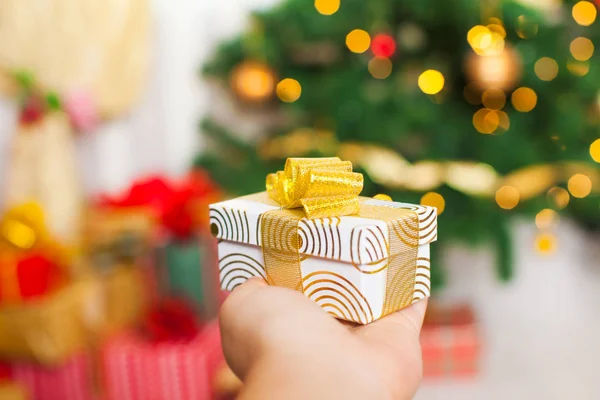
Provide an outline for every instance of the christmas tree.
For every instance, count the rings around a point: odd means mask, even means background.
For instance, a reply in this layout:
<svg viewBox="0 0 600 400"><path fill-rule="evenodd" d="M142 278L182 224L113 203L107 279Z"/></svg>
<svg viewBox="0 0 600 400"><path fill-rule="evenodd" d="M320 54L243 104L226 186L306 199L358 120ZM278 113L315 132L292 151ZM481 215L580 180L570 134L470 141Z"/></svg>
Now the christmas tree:
<svg viewBox="0 0 600 400"><path fill-rule="evenodd" d="M555 245L552 231L559 214L573 217L590 229L598 229L600 221L599 204L600 178L599 99L600 71L594 57L594 45L600 37L594 4L586 1L558 3L547 1L532 2L459 0L442 2L421 0L287 0L272 9L252 14L250 28L240 36L221 45L212 59L203 68L204 76L224 83L247 114L266 115L267 122L257 139L244 140L244 124L205 118L200 129L211 138L213 149L199 156L195 163L206 168L233 195L261 191L267 173L281 169L286 156L338 156L350 160L365 176L364 195L387 194L395 200L438 206L440 238L447 242L456 240L472 244L490 242L498 249L498 275L505 279L511 276L512 264L509 215L535 215L540 231L535 245L540 252L551 252ZM432 253L432 266L439 263ZM442 278L438 270L432 277Z"/></svg>

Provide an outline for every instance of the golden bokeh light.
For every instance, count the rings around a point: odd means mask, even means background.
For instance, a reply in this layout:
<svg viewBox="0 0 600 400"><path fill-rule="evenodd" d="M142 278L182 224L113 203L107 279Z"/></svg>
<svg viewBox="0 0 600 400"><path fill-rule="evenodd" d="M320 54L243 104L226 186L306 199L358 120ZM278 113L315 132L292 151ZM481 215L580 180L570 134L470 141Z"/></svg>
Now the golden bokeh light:
<svg viewBox="0 0 600 400"><path fill-rule="evenodd" d="M420 203L422 205L435 207L439 216L444 212L445 208L445 201L442 195L438 193L434 192L428 192L422 196Z"/></svg>
<svg viewBox="0 0 600 400"><path fill-rule="evenodd" d="M385 194L378 194L374 196L374 199L385 201L392 201L392 199L389 195Z"/></svg>
<svg viewBox="0 0 600 400"><path fill-rule="evenodd" d="M266 64L255 61L244 61L234 68L231 75L231 86L233 90L242 100L254 102L259 102L268 99L272 96L275 86L275 76L272 70Z"/></svg>
<svg viewBox="0 0 600 400"><path fill-rule="evenodd" d="M514 91L511 97L511 101L513 106L517 111L522 112L528 112L534 109L537 103L537 96L536 92L532 89L527 87L520 87Z"/></svg>
<svg viewBox="0 0 600 400"><path fill-rule="evenodd" d="M436 70L431 69L425 71L419 76L418 81L418 86L424 93L428 94L433 95L440 92L444 88L445 81L444 77L442 73Z"/></svg>
<svg viewBox="0 0 600 400"><path fill-rule="evenodd" d="M527 39L532 37L536 35L538 31L538 25L532 18L522 15L517 18L516 25L516 32L518 36L522 39Z"/></svg>
<svg viewBox="0 0 600 400"><path fill-rule="evenodd" d="M9 219L2 224L2 230L1 234L3 238L13 245L21 249L30 249L35 244L37 237L35 230L26 224L18 220Z"/></svg>
<svg viewBox="0 0 600 400"><path fill-rule="evenodd" d="M391 74L392 70L392 63L389 58L383 57L375 57L371 59L368 65L368 69L370 73L374 78L379 79L385 79Z"/></svg>
<svg viewBox="0 0 600 400"><path fill-rule="evenodd" d="M346 44L349 50L355 53L363 53L369 49L371 41L370 35L366 31L359 29L355 29L349 33L346 37Z"/></svg>
<svg viewBox="0 0 600 400"><path fill-rule="evenodd" d="M596 139L590 146L590 154L592 158L595 162L600 163L600 139Z"/></svg>
<svg viewBox="0 0 600 400"><path fill-rule="evenodd" d="M560 209L564 208L568 205L570 200L570 196L567 190L563 188L559 187L554 187L549 190L547 194L548 198L551 202L555 206Z"/></svg>
<svg viewBox="0 0 600 400"><path fill-rule="evenodd" d="M283 101L289 103L296 101L300 98L302 89L300 84L297 80L290 78L286 78L281 81L277 84L276 91L278 97Z"/></svg>
<svg viewBox="0 0 600 400"><path fill-rule="evenodd" d="M556 248L556 239L554 235L549 233L541 233L536 236L535 243L535 247L537 251L541 254L549 254L554 252Z"/></svg>
<svg viewBox="0 0 600 400"><path fill-rule="evenodd" d="M587 38L583 37L577 37L571 42L570 47L570 51L574 59L580 61L586 61L591 58L594 52L594 46L591 40Z"/></svg>
<svg viewBox="0 0 600 400"><path fill-rule="evenodd" d="M535 73L538 78L543 81L551 81L557 77L559 69L558 63L554 59L547 57L542 57L535 63L534 70Z"/></svg>
<svg viewBox="0 0 600 400"><path fill-rule="evenodd" d="M567 68L571 74L575 75L576 76L585 76L589 71L590 66L588 62L582 62L574 60L569 60L567 63Z"/></svg>
<svg viewBox="0 0 600 400"><path fill-rule="evenodd" d="M507 113L503 111L499 110L495 112L498 115L499 119L499 125L497 129L492 133L497 134L502 134L506 132L510 127L510 119Z"/></svg>
<svg viewBox="0 0 600 400"><path fill-rule="evenodd" d="M559 220L559 216L557 212L551 209L543 209L537 214L535 218L535 222L536 226L540 229L548 229L557 224Z"/></svg>
<svg viewBox="0 0 600 400"><path fill-rule="evenodd" d="M486 108L482 108L475 113L472 120L475 128L478 132L485 134L490 134L494 133L499 126L500 122L500 118L498 113L494 110Z"/></svg>
<svg viewBox="0 0 600 400"><path fill-rule="evenodd" d="M464 88L463 93L465 99L469 104L476 105L480 105L482 102L482 96L481 89L475 84L471 82L467 84Z"/></svg>
<svg viewBox="0 0 600 400"><path fill-rule="evenodd" d="M502 25L494 23L492 23L486 26L492 32L498 33L502 38L505 38L506 36L506 31L504 27Z"/></svg>
<svg viewBox="0 0 600 400"><path fill-rule="evenodd" d="M338 11L338 10L340 6L340 0L315 0L314 5L316 9L320 14L325 15L331 15Z"/></svg>
<svg viewBox="0 0 600 400"><path fill-rule="evenodd" d="M492 88L485 90L482 96L482 102L484 106L490 109L495 110L499 110L503 108L506 103L506 97L505 93L501 90L496 88Z"/></svg>
<svg viewBox="0 0 600 400"><path fill-rule="evenodd" d="M579 25L584 26L588 26L592 24L595 20L597 15L597 11L595 5L588 1L580 1L574 5L572 9L572 15L574 19Z"/></svg>
<svg viewBox="0 0 600 400"><path fill-rule="evenodd" d="M520 199L520 195L517 189L511 186L502 186L496 191L495 199L498 205L502 208L508 210L512 209L518 205Z"/></svg>
<svg viewBox="0 0 600 400"><path fill-rule="evenodd" d="M502 53L505 44L504 37L507 35L504 29L501 25L491 24L487 26L477 25L470 29L467 34L467 41L475 53L479 55L498 55Z"/></svg>
<svg viewBox="0 0 600 400"><path fill-rule="evenodd" d="M583 198L590 194L592 187L592 183L591 179L587 176L583 174L574 174L568 181L568 189L572 196L578 198Z"/></svg>

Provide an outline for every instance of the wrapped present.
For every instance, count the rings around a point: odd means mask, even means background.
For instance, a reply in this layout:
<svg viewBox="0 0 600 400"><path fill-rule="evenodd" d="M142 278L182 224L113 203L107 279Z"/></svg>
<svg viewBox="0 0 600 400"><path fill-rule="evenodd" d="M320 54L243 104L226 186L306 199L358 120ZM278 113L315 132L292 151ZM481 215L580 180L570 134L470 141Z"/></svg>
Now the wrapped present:
<svg viewBox="0 0 600 400"><path fill-rule="evenodd" d="M145 400L149 399L158 400L208 400L213 398L211 385L215 372L223 361L220 343L220 334L218 325L214 322L205 326L192 340L169 340L156 342L138 334L129 334L113 338L102 348L102 365L106 400Z"/></svg>
<svg viewBox="0 0 600 400"><path fill-rule="evenodd" d="M58 364L68 359L71 355L80 351L86 347L97 331L102 319L102 308L103 304L101 284L96 280L89 280L74 282L51 294L39 298L35 301L16 305L0 305L0 357L8 359L30 359L46 364Z"/></svg>
<svg viewBox="0 0 600 400"><path fill-rule="evenodd" d="M5 400L27 400L31 398L26 390L23 386L16 382L6 380L2 380L0 383L0 399Z"/></svg>
<svg viewBox="0 0 600 400"><path fill-rule="evenodd" d="M148 277L144 270L130 265L118 265L106 273L102 278L104 305L104 320L103 327L105 332L114 332L134 326L141 320L150 301L149 286L147 282Z"/></svg>
<svg viewBox="0 0 600 400"><path fill-rule="evenodd" d="M92 400L95 388L93 383L91 358L86 353L80 353L72 356L60 364L53 366L46 366L34 363L28 363L19 361L11 365L14 380L27 390L30 395L32 400L55 400L62 399L85 400Z"/></svg>
<svg viewBox="0 0 600 400"><path fill-rule="evenodd" d="M428 309L422 329L420 338L423 357L424 369L423 373L425 377L430 378L449 376L458 377L467 377L476 375L478 371L478 365L481 346L478 328L472 309L468 306L448 307L442 307L433 303Z"/></svg>
<svg viewBox="0 0 600 400"><path fill-rule="evenodd" d="M361 324L367 324L430 295L430 243L437 239L437 213L436 208L367 198L358 196L362 188L362 175L352 172L352 165L337 158L313 159L301 159L289 158L284 170L267 177L267 191L210 205L211 233L218 239L219 265L221 282L223 290L231 290L252 276L262 277L270 284L301 291L335 317Z"/></svg>

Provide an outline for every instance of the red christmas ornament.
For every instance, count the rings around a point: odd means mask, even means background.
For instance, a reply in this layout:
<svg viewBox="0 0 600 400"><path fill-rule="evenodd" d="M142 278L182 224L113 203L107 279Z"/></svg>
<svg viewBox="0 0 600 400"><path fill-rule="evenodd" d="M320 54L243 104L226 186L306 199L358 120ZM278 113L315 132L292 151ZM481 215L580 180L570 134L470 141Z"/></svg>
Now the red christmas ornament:
<svg viewBox="0 0 600 400"><path fill-rule="evenodd" d="M164 300L152 308L148 314L144 324L144 329L150 339L157 343L169 341L188 341L194 339L200 331L194 314L188 303L180 299L171 298Z"/></svg>
<svg viewBox="0 0 600 400"><path fill-rule="evenodd" d="M34 95L27 98L24 104L20 114L19 119L20 123L25 125L32 124L38 121L42 118L44 114L46 109L44 100L38 96Z"/></svg>
<svg viewBox="0 0 600 400"><path fill-rule="evenodd" d="M389 58L395 53L396 49L396 43L393 37L387 34L377 34L373 39L371 45L371 49L374 55L378 57L382 57Z"/></svg>

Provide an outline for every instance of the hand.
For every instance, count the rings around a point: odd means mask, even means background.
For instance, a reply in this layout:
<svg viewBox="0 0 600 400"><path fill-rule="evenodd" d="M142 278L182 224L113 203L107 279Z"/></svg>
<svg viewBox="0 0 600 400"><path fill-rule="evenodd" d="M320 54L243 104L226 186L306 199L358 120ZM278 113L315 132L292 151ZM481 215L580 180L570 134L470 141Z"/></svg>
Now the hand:
<svg viewBox="0 0 600 400"><path fill-rule="evenodd" d="M259 278L253 278L233 291L222 306L220 320L225 356L231 368L245 384L240 399L411 399L415 392L421 379L422 365L419 334L427 304L426 300L365 326L357 326L339 322L327 314L317 305L299 292L277 287L269 286Z"/></svg>

